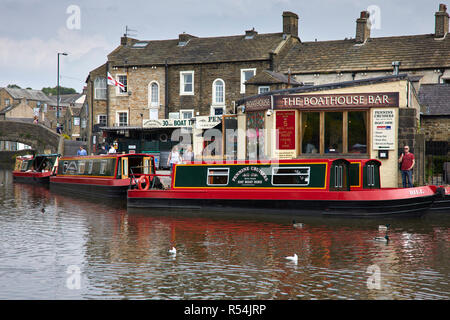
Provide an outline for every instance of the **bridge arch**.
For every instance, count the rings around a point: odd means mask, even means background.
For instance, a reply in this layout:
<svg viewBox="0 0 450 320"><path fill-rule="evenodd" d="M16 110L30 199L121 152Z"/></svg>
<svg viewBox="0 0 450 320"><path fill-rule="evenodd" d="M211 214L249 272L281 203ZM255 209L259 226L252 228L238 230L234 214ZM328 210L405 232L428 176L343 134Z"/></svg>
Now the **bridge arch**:
<svg viewBox="0 0 450 320"><path fill-rule="evenodd" d="M52 153L63 153L64 138L44 125L18 121L6 120L0 120L0 141L8 141L19 142L30 146L39 153L43 153L46 150L51 150Z"/></svg>

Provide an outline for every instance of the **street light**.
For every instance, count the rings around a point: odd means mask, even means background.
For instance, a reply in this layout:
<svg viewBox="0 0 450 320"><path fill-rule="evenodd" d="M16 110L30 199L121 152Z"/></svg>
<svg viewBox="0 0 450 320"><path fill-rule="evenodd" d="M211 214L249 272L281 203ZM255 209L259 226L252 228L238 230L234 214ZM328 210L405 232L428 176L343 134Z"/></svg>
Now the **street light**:
<svg viewBox="0 0 450 320"><path fill-rule="evenodd" d="M60 87L59 82L60 77L59 74L59 56L62 55L67 56L68 54L64 52L63 53L59 53L58 51L57 56L57 125L59 122L59 99L60 101L59 95L59 91Z"/></svg>

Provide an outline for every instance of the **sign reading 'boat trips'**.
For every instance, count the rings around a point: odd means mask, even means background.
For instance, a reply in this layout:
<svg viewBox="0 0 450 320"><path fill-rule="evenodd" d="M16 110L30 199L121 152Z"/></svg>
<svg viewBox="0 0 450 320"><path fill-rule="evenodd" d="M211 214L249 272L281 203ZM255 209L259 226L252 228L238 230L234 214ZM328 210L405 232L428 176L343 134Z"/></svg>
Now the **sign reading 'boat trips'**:
<svg viewBox="0 0 450 320"><path fill-rule="evenodd" d="M199 129L208 129L212 128L221 122L222 120L221 116L198 116L191 119L150 119L144 120L143 125L144 128L178 128L187 127Z"/></svg>
<svg viewBox="0 0 450 320"><path fill-rule="evenodd" d="M373 130L373 139L372 144L374 150L395 150L395 109L372 109L372 116L373 122L372 126Z"/></svg>

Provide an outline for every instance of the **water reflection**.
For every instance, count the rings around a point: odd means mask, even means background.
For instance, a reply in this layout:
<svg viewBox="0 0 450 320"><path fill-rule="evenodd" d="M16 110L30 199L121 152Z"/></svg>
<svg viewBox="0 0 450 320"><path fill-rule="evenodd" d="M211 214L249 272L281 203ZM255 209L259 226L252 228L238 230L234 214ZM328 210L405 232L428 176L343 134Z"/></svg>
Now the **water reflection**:
<svg viewBox="0 0 450 320"><path fill-rule="evenodd" d="M304 228L292 228L292 216L280 216L238 215L228 211L211 213L174 210L128 211L121 205L57 194L44 187L12 183L9 171L0 170L0 299L124 299L393 299L446 299L450 298L449 273L449 215L428 214L421 218L372 220L303 217ZM376 265L380 271L380 289L368 289L368 266ZM79 266L81 289L70 289L67 282L74 275L66 273L69 266ZM374 237L384 235L378 231L378 224L391 223L390 243L373 242ZM296 265L284 258L295 253L300 257ZM178 249L175 258L167 252L173 245Z"/></svg>

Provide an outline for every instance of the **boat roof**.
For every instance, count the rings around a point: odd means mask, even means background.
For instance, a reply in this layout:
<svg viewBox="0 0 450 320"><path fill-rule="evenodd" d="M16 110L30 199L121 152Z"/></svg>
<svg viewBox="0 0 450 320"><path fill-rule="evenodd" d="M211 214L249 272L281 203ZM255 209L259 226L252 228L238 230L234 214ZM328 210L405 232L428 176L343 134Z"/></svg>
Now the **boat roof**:
<svg viewBox="0 0 450 320"><path fill-rule="evenodd" d="M142 153L117 153L115 154L105 154L97 155L77 156L69 156L61 157L61 160L68 159L92 159L111 158L117 158L133 156L153 157L153 155Z"/></svg>
<svg viewBox="0 0 450 320"><path fill-rule="evenodd" d="M323 162L331 163L338 160L342 161L353 162L365 162L372 161L377 162L380 166L381 164L380 160L368 158L361 159L357 159L333 158L304 158L300 159L277 159L245 160L213 160L193 161L184 164L195 165L241 165L264 164L270 164L275 165L278 163L282 164L311 163L325 163Z"/></svg>
<svg viewBox="0 0 450 320"><path fill-rule="evenodd" d="M60 156L60 154L54 153L52 154L38 154L34 156L36 157L49 157Z"/></svg>

